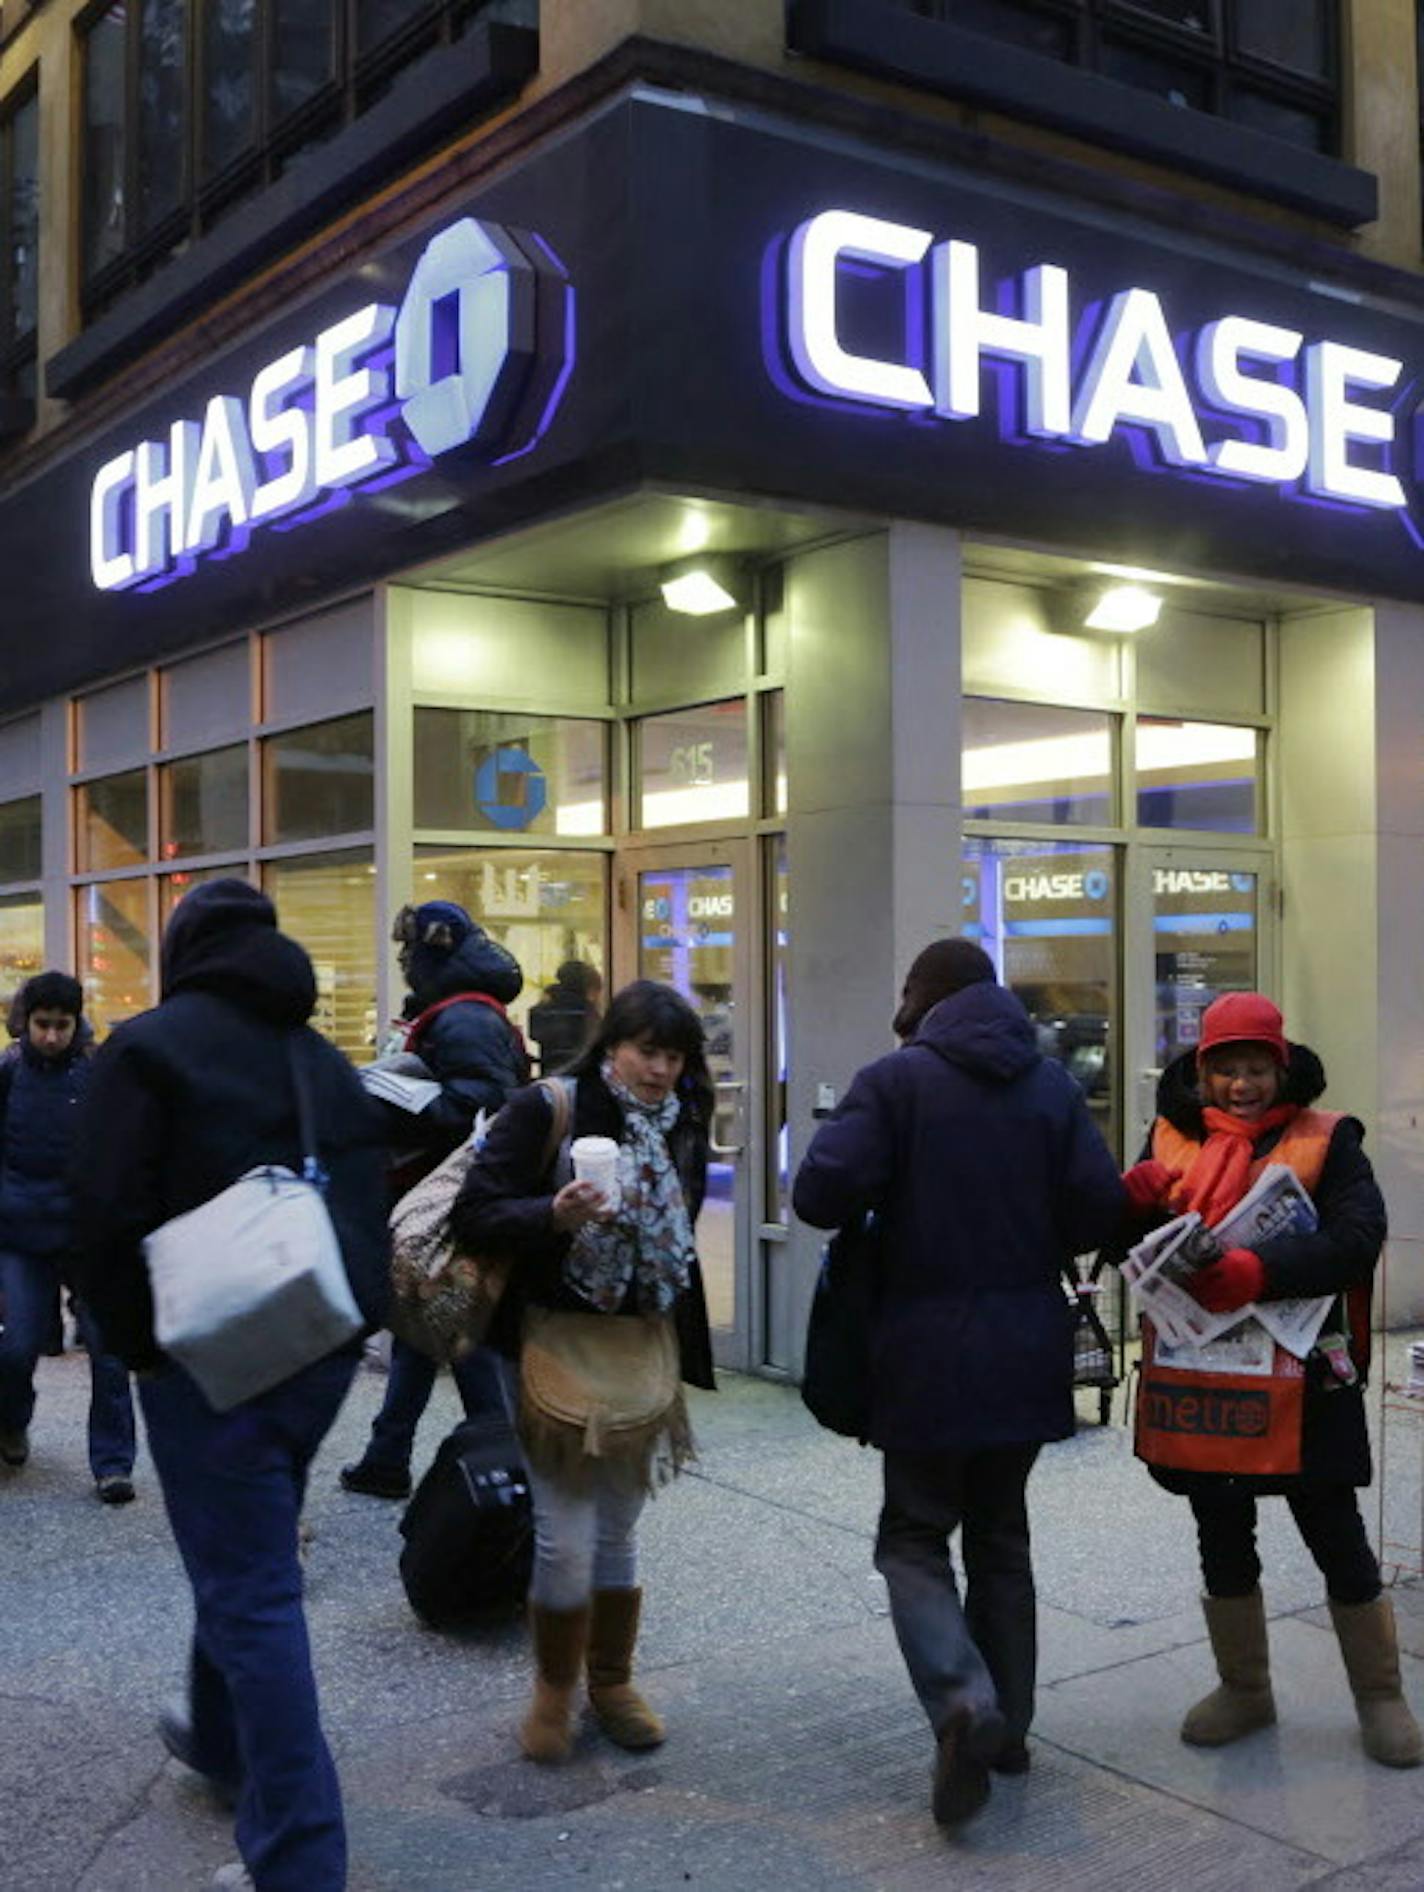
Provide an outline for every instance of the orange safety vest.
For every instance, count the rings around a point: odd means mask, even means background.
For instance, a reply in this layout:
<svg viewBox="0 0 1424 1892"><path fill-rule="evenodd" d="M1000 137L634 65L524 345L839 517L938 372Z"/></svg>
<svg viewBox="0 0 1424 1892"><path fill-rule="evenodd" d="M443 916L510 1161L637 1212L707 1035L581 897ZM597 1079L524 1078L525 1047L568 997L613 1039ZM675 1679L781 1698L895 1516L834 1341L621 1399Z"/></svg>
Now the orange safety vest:
<svg viewBox="0 0 1424 1892"><path fill-rule="evenodd" d="M1291 1476L1301 1471L1305 1365L1288 1351L1276 1345L1269 1374L1235 1374L1225 1371L1191 1370L1157 1361L1157 1336L1150 1320L1144 1317L1142 1359L1137 1399L1134 1450L1145 1462L1168 1469L1254 1476ZM1287 1125L1270 1153L1251 1164L1248 1187L1269 1164L1287 1164L1312 1196L1317 1188L1340 1113L1303 1110ZM1151 1153L1155 1159L1186 1174L1204 1146L1160 1117L1152 1128ZM1369 1337L1369 1288L1348 1291L1352 1349L1361 1368L1367 1364Z"/></svg>

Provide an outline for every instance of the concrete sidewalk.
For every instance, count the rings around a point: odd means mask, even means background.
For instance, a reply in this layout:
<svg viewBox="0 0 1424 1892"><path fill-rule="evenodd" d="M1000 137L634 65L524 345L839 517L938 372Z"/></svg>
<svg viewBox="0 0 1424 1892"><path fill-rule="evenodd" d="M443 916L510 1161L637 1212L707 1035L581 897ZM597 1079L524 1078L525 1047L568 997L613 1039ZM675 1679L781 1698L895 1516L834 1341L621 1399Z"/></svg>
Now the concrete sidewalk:
<svg viewBox="0 0 1424 1892"><path fill-rule="evenodd" d="M1268 1506L1263 1538L1281 1725L1217 1755L1183 1748L1174 1736L1183 1707L1209 1683L1188 1513L1133 1462L1124 1430L1091 1425L1043 1456L1031 1487L1042 1607L1042 1685L1031 1775L996 1784L992 1806L959 1837L946 1838L928 1816L929 1737L904 1677L870 1554L879 1460L816 1430L792 1390L735 1377L696 1404L702 1465L650 1508L644 1533L647 1610L642 1673L672 1729L666 1747L642 1757L618 1753L586 1730L571 1766L539 1770L516 1756L511 1728L527 1692L527 1655L517 1626L474 1641L433 1635L411 1618L396 1572L398 1506L341 1492L335 1471L359 1449L383 1382L364 1373L313 1472L309 1606L326 1717L347 1794L355 1892L466 1892L588 1887L589 1892L864 1892L870 1888L1133 1888L1133 1892L1319 1886L1389 1892L1424 1887L1424 1773L1392 1773L1365 1761L1317 1579L1280 1505ZM0 1483L4 1632L0 1642L0 1884L9 1892L196 1892L234 1851L227 1817L162 1752L152 1731L156 1706L180 1686L191 1614L147 1459L136 1505L107 1511L92 1497L81 1445L88 1376L82 1354L43 1363L31 1466ZM1418 1537L1418 1433L1407 1419L1390 1433L1396 1535ZM1424 1706L1424 1594L1397 1592L1413 1700ZM423 1464L456 1411L445 1380L421 1434Z"/></svg>

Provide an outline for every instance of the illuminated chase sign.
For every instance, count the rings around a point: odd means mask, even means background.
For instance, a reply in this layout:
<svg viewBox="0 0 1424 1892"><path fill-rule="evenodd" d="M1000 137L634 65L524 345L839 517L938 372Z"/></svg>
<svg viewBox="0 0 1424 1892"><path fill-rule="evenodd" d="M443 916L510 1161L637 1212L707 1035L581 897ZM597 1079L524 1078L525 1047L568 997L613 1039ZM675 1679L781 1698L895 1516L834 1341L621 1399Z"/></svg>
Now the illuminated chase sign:
<svg viewBox="0 0 1424 1892"><path fill-rule="evenodd" d="M105 462L94 477L90 497L90 561L93 584L103 592L153 585L193 572L201 555L228 556L244 548L257 525L294 524L346 502L356 490L374 490L422 472L439 456L470 447L497 465L531 449L551 421L573 365L573 292L561 265L541 239L466 217L441 231L424 247L398 306L371 301L258 369L245 395L215 394L201 418L174 421L165 439L142 441Z"/></svg>
<svg viewBox="0 0 1424 1892"><path fill-rule="evenodd" d="M930 230L831 208L799 225L788 248L784 331L800 381L817 395L952 423L980 416L984 365L1017 370L1018 386L1005 392L998 419L1003 431L1041 441L1094 448L1125 427L1148 439L1158 462L1367 508L1404 509L1409 501L1392 463L1403 361L1237 314L1224 314L1191 336L1175 339L1159 296L1131 286L1074 318L1069 271L1047 262L1025 270L1017 282L981 291L980 250L970 241L937 240ZM848 335L865 282L898 282L902 298L895 349Z"/></svg>

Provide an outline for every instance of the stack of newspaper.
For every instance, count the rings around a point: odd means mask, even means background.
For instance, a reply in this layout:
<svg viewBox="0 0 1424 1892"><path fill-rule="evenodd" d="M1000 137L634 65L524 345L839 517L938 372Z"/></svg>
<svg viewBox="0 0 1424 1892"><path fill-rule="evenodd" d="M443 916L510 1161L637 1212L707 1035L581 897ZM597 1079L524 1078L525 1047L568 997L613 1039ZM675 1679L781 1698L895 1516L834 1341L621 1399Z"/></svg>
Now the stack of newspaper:
<svg viewBox="0 0 1424 1892"><path fill-rule="evenodd" d="M1303 1360L1317 1340L1334 1297L1269 1301L1213 1315L1189 1293L1190 1277L1232 1247L1256 1248L1275 1235L1310 1232L1318 1226L1314 1206L1295 1173L1284 1164L1268 1165L1253 1186L1224 1220L1209 1228L1195 1211L1183 1215L1154 1230L1129 1252L1121 1270L1139 1310L1150 1317L1158 1337L1156 1356L1160 1363L1235 1372L1269 1374L1276 1343Z"/></svg>
<svg viewBox="0 0 1424 1892"><path fill-rule="evenodd" d="M367 1092L413 1115L417 1115L442 1095L442 1087L431 1075L423 1060L411 1053L392 1053L359 1070L358 1075Z"/></svg>

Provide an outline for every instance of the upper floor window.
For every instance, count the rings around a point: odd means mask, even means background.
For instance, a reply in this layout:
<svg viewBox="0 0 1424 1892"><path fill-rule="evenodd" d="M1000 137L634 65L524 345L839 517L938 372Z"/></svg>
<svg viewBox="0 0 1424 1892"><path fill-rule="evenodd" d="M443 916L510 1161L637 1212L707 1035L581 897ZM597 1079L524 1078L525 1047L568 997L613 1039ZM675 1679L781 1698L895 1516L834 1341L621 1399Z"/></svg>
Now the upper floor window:
<svg viewBox="0 0 1424 1892"><path fill-rule="evenodd" d="M895 0L910 11L1068 62L1161 97L1168 103L1221 116L1255 130L1322 153L1336 153L1339 142L1338 55L1338 0Z"/></svg>
<svg viewBox="0 0 1424 1892"><path fill-rule="evenodd" d="M235 201L275 181L297 153L353 121L386 91L394 74L429 47L455 40L471 23L497 19L537 25L537 0L204 0L98 0L80 19L84 97L83 301L89 317L218 220Z"/></svg>
<svg viewBox="0 0 1424 1892"><path fill-rule="evenodd" d="M34 396L38 285L39 183L38 98L32 84L26 94L0 112L0 393Z"/></svg>

